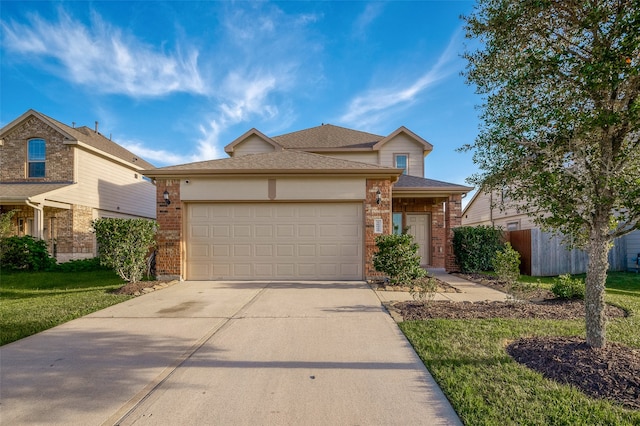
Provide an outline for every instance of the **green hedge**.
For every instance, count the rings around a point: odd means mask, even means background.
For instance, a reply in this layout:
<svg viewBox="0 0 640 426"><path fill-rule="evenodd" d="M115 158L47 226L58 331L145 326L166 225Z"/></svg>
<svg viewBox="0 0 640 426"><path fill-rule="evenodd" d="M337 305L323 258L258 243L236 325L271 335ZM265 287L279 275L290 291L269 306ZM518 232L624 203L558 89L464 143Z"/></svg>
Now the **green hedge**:
<svg viewBox="0 0 640 426"><path fill-rule="evenodd" d="M482 226L470 227L465 227L453 228L453 248L457 263L462 272L468 273L492 270L493 266L492 262L496 252L504 248L502 230L488 226Z"/></svg>

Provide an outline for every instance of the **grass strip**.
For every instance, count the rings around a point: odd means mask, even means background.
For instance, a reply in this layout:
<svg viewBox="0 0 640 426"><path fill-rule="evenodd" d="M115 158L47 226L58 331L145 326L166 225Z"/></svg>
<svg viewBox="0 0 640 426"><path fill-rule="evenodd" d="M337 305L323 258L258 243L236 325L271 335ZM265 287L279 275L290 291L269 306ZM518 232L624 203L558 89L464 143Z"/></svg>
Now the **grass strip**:
<svg viewBox="0 0 640 426"><path fill-rule="evenodd" d="M131 298L126 295L116 295L109 292L122 286L123 282L114 272L102 270L95 271L71 272L13 272L0 274L0 346L9 343L118 303Z"/></svg>

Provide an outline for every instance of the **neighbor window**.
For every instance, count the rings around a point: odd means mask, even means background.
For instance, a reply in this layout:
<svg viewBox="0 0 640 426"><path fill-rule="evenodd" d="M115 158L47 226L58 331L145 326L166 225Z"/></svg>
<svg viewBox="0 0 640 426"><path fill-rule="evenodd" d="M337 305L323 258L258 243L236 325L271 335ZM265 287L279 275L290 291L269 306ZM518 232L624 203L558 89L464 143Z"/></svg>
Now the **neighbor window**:
<svg viewBox="0 0 640 426"><path fill-rule="evenodd" d="M395 157L395 167L399 169L403 169L404 170L403 174L407 174L408 168L408 155L406 154L396 154Z"/></svg>
<svg viewBox="0 0 640 426"><path fill-rule="evenodd" d="M28 141L28 177L33 178L45 178L45 173L46 145L44 139L32 139Z"/></svg>
<svg viewBox="0 0 640 426"><path fill-rule="evenodd" d="M506 227L508 232L509 231L515 231L520 229L520 224L517 220L516 222L507 222Z"/></svg>

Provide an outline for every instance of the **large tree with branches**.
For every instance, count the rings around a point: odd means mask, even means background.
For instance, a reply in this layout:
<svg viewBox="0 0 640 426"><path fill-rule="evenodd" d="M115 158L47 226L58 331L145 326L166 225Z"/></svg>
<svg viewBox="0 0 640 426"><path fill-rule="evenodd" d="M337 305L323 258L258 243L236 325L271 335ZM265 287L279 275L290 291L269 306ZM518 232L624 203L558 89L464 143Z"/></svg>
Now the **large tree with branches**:
<svg viewBox="0 0 640 426"><path fill-rule="evenodd" d="M640 227L640 0L479 0L474 11L465 18L467 36L477 48L469 48L465 55L468 62L466 78L484 97L481 130L475 142L461 149L474 151L474 160L481 171L470 178L471 182L488 190L507 190L511 200L532 215L539 225L569 237L573 244L585 248L589 257L585 294L587 342L591 347L604 347L606 343L606 322L604 314L605 283L608 267L608 254L614 239Z"/></svg>

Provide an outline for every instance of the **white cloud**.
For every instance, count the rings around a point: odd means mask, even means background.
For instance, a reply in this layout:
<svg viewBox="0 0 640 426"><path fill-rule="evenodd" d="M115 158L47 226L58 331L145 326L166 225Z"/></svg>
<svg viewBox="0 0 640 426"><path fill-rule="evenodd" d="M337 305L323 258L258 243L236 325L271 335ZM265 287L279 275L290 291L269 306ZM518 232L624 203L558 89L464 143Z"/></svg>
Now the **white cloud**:
<svg viewBox="0 0 640 426"><path fill-rule="evenodd" d="M458 71L452 64L457 55L457 48L460 31L457 31L454 35L434 66L415 80L405 85L397 85L385 87L376 87L356 96L350 102L346 113L341 116L338 121L352 125L356 124L360 126L381 121L395 109L409 106L430 88L437 83Z"/></svg>
<svg viewBox="0 0 640 426"><path fill-rule="evenodd" d="M384 3L380 2L375 2L367 4L364 10L356 19L353 26L353 32L356 37L364 37L368 28L375 19L380 16L383 11L384 7Z"/></svg>
<svg viewBox="0 0 640 426"><path fill-rule="evenodd" d="M207 90L198 70L198 52L194 49L189 49L185 55L179 49L172 53L167 53L145 44L131 36L124 35L121 30L105 22L96 14L92 15L91 25L87 26L61 11L57 22L48 22L35 15L30 18L28 24L2 22L2 31L7 49L27 57L53 58L56 62L50 65L60 76L77 84L90 87L97 92L106 93L126 94L133 97L160 96L173 92L203 93Z"/></svg>
<svg viewBox="0 0 640 426"><path fill-rule="evenodd" d="M23 23L1 21L0 28L9 52L45 67L66 80L103 94L119 94L134 98L163 96L173 93L188 93L204 119L197 119L185 133L192 132L194 145L184 154L174 154L147 146L138 140L122 144L155 164L181 163L219 158L224 155L220 146L230 141L220 139L234 126L251 122L252 126L271 125L283 115L288 121L294 114L287 96L309 80L317 80L322 71L317 54L323 49L308 29L323 16L315 14L287 14L275 5L266 3L220 4L222 28L214 39L199 43L204 46L200 51L188 46L179 47L168 53L162 46L149 45L137 37L107 22L95 12L88 23L77 20L61 9L57 20L47 21L34 14Z"/></svg>

